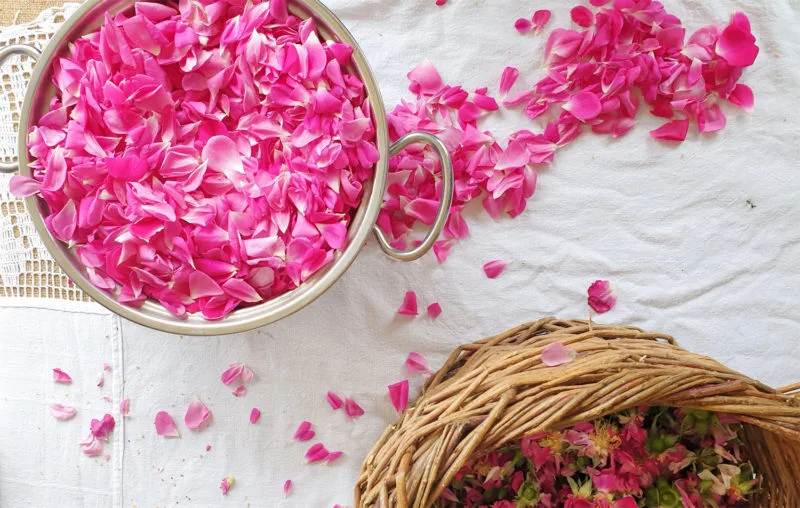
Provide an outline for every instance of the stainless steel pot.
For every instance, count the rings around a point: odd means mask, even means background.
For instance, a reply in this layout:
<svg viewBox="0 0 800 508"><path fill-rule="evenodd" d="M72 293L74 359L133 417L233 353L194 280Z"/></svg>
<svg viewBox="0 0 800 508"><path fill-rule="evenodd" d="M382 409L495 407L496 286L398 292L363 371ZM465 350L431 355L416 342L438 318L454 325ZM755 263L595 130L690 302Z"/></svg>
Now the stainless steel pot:
<svg viewBox="0 0 800 508"><path fill-rule="evenodd" d="M26 207L45 246L63 271L89 296L116 314L135 322L161 331L190 335L216 335L247 331L277 321L302 309L329 289L352 264L371 231L385 253L396 260L405 261L416 260L431 249L444 227L452 201L453 185L453 171L449 155L443 143L433 135L423 132L410 133L390 146L384 105L375 78L363 53L349 31L333 13L317 0L289 0L290 13L303 18L313 17L322 37L346 43L354 48L352 72L357 73L365 85L374 116L377 134L376 141L380 156L372 180L365 184L362 202L351 223L345 245L337 253L332 262L296 289L277 298L246 308L238 309L220 321L208 321L196 314L183 319L177 318L155 301L148 301L140 308L128 307L117 302L113 295L92 285L74 252L64 243L54 238L45 226L43 217L48 211L46 203L36 195L25 199ZM386 185L389 158L413 143L427 143L437 152L442 168L442 198L435 221L422 243L408 251L399 251L390 246L387 237L375 224L379 213ZM134 0L88 0L67 20L42 52L29 45L13 45L0 49L0 63L12 55L19 54L38 60L28 86L20 116L17 163L0 163L0 171L31 176L28 164L27 135L34 122L44 114L55 91L52 81L53 62L67 51L69 43L101 25L106 12L111 15L131 9Z"/></svg>

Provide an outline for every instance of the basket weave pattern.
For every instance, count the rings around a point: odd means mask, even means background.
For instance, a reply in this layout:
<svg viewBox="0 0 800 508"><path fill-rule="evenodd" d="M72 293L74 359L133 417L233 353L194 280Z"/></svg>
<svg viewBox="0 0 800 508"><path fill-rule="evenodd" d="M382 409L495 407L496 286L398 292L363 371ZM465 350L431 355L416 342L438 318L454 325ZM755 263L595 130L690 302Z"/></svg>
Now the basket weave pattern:
<svg viewBox="0 0 800 508"><path fill-rule="evenodd" d="M600 325L584 321L568 321L546 318L456 349L441 369L425 385L420 396L395 425L388 428L365 459L355 491L356 506L401 507L430 507L466 462L530 434L566 427L639 405L663 405L729 413L738 417L744 424L744 438L756 470L764 476L763 491L753 498L753 507L800 508L800 406L800 383L776 390L729 369L714 360L679 348L672 337L629 327ZM575 360L558 368L542 365L540 354L546 345L557 341L579 352Z"/></svg>

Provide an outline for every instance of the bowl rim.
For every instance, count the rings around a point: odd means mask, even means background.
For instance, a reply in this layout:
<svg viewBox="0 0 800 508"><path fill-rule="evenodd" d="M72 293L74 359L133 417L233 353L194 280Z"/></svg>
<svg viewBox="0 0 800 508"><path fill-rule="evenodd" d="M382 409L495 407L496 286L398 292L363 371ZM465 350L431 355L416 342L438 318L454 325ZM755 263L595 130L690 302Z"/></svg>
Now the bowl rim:
<svg viewBox="0 0 800 508"><path fill-rule="evenodd" d="M181 318L173 315L160 304L149 298L139 309L121 304L109 293L94 286L83 273L83 267L67 245L53 237L45 224L43 214L43 200L35 195L25 198L26 209L44 246L65 274L86 294L112 312L124 318L155 330L181 335L204 336L223 335L248 331L267 325L293 314L306 307L328 290L349 268L364 245L378 218L386 185L389 154L388 128L385 109L378 84L362 50L351 33L334 13L318 0L287 0L290 12L301 17L314 17L318 32L328 35L353 47L352 61L366 89L367 99L372 110L376 133L375 140L379 155L371 181L364 185L362 201L349 227L346 247L337 252L332 262L295 289L277 297L255 305L237 309L221 320L209 321L197 313ZM53 61L72 41L98 26L104 12L114 14L134 6L135 0L89 0L83 4L62 24L44 49L36 64L27 87L20 116L18 135L19 175L32 176L28 165L27 136L37 99L42 93L42 79L50 77ZM47 90L54 85L45 81L43 85ZM87 18L88 14L101 16L94 20Z"/></svg>

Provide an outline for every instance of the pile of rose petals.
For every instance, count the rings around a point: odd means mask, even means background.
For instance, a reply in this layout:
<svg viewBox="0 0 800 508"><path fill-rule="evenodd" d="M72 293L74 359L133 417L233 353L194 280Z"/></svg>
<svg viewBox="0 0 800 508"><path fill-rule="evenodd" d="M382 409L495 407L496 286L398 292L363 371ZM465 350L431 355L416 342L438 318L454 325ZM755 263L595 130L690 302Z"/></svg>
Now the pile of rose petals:
<svg viewBox="0 0 800 508"><path fill-rule="evenodd" d="M103 290L116 290L119 302L135 306L152 297L177 316L198 312L208 319L220 319L241 305L254 304L292 290L332 260L336 250L343 247L352 212L360 205L363 182L370 177L378 157L372 113L361 80L347 71L353 49L345 44L320 41L313 20L289 16L285 0L256 3L229 0L164 3L137 2L134 12L108 17L99 29L75 41L68 56L57 60L54 71L55 97L28 137L33 179L16 177L10 186L19 195L40 194L51 210L45 221L53 235L74 248L92 283Z"/></svg>

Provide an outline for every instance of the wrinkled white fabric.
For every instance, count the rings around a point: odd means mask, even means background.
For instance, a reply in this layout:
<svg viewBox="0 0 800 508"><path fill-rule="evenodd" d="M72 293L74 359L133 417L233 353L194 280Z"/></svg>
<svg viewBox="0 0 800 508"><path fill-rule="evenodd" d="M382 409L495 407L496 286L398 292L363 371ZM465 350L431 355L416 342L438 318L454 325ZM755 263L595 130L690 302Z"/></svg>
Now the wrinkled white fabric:
<svg viewBox="0 0 800 508"><path fill-rule="evenodd" d="M110 487L113 506L262 506L331 507L335 502L349 507L362 458L395 415L385 387L407 376L402 364L409 351L419 351L438 367L454 347L544 316L586 317L586 288L597 278L609 278L620 290L617 308L596 320L634 325L671 334L683 345L775 387L800 380L800 218L796 104L800 85L800 44L794 34L799 20L791 1L666 0L667 9L682 19L689 32L711 22L725 23L736 7L749 14L762 54L741 80L755 90L756 106L751 114L727 106L728 128L713 136L691 135L681 146L654 142L647 133L661 122L644 114L631 134L618 140L587 134L556 155L555 164L540 174L538 189L522 217L494 222L477 208L468 217L472 236L455 247L447 263L439 265L431 255L409 265L388 260L371 240L343 279L309 308L276 324L250 333L216 338L174 337L122 321L123 353L113 367L125 377L122 396L131 398L131 414L117 430L122 446L113 448L121 466ZM503 67L515 64L523 73L518 88L538 79L545 35L517 35L513 21L540 8L553 8L553 18L546 29L568 26L571 3L480 2L452 0L442 9L432 1L331 0L328 4L350 28L370 61L388 106L407 96L405 74L425 57L432 60L448 83L496 89ZM45 335L51 348L70 351L71 358L84 365L106 339L87 329L78 351L68 339L79 324L54 314L15 308L1 317L35 323L12 332L26 342ZM5 481L9 474L7 443L16 454L23 450L7 436L27 413L6 405L0 416L0 505L22 498L29 489L47 490L37 468L27 469L25 482ZM100 474L101 466L79 454L76 443L84 426L62 446L34 433L26 438L41 454L41 469L57 464L86 473L75 485L103 490L107 485L90 483L89 472ZM0 390L20 390L49 385L50 361L24 351L30 363L28 377L1 378ZM223 370L234 361L249 363L257 375L244 397L237 398L218 379ZM482 124L501 139L519 128L537 128L519 111L503 111ZM395 313L408 289L417 291L421 312L435 300L444 308L439 319L397 317ZM213 412L210 427L190 432L182 420L192 396L201 398ZM316 440L346 453L335 465L304 465L303 452ZM352 422L325 404L326 390L357 399L367 413ZM167 410L179 425L180 440L156 436L152 420L159 410ZM3 326L0 372L22 355ZM312 420L318 439L306 444L291 440L298 423ZM486 279L480 267L491 259L507 260L507 270L495 280ZM219 481L230 474L237 482L225 499L219 490ZM281 487L287 478L294 482L293 492L285 499ZM255 426L248 419L253 406L264 413ZM415 393L423 378L410 376ZM54 496L36 506L55 506Z"/></svg>

